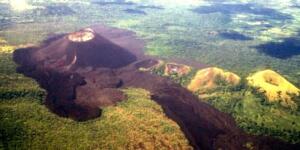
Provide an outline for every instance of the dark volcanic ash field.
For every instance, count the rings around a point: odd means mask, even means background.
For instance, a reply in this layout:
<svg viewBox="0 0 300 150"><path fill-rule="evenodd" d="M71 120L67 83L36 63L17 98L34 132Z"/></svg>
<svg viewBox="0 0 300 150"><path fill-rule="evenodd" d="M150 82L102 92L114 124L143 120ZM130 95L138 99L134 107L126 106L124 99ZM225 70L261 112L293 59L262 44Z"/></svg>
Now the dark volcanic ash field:
<svg viewBox="0 0 300 150"><path fill-rule="evenodd" d="M47 97L44 104L53 112L63 117L69 117L75 120L82 121L95 118L101 116L101 108L122 101L125 97L120 89L130 87L142 88L150 91L152 99L157 102L161 106L168 117L177 122L188 139L191 145L196 149L246 149L245 143L252 142L255 149L296 149L297 145L291 145L266 137L258 137L247 135L237 127L233 118L226 114L201 101L186 89L168 79L145 72L139 71L140 67L149 68L158 61L143 54L144 41L138 39L133 32L115 28L108 27L100 25L96 25L70 34L64 34L55 36L48 39L38 46L19 49L14 52L14 60L19 66L17 70L21 73L36 80L47 92Z"/></svg>

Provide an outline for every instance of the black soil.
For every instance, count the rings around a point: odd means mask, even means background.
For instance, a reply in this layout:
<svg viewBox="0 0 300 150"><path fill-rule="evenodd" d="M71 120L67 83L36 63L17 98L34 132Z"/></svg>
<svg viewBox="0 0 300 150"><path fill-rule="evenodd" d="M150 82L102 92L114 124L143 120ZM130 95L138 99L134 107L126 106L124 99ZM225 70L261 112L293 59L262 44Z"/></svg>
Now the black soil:
<svg viewBox="0 0 300 150"><path fill-rule="evenodd" d="M14 60L19 66L17 71L36 80L42 88L46 89L48 94L44 104L53 112L64 117L69 117L79 121L83 121L101 116L101 108L109 105L113 105L126 98L120 89L130 87L142 88L150 91L152 95L152 99L162 106L163 110L169 118L177 122L188 139L191 145L196 149L217 149L221 148L225 150L230 149L246 149L245 144L252 141L254 149L296 149L298 145L292 145L273 139L266 137L258 137L247 135L237 127L233 118L227 114L221 112L209 105L202 102L195 96L186 89L168 79L145 72L138 71L140 67L148 68L158 62L143 55L144 42L136 38L134 33L124 30L99 25L91 27L95 33L95 37L89 41L76 43L69 40L66 35L61 35L47 39L40 46L19 49L14 52Z"/></svg>

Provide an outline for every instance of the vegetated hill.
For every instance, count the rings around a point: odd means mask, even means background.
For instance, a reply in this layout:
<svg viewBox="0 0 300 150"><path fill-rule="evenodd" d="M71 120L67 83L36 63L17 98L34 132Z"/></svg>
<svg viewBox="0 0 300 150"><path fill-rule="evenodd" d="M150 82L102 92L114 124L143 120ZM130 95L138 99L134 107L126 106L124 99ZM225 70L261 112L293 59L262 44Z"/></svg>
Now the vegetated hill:
<svg viewBox="0 0 300 150"><path fill-rule="evenodd" d="M209 68L207 68L205 69L199 70L195 76L191 81L187 88L193 92L207 90L212 89L217 87L219 83L217 82L224 82L223 84L235 85L239 84L240 80L241 80L239 76L233 73L229 72L227 72L219 68L213 67Z"/></svg>
<svg viewBox="0 0 300 150"><path fill-rule="evenodd" d="M252 75L247 78L249 85L250 85L259 89L258 90L264 94L270 102L280 102L280 104L286 107L297 107L296 103L292 100L292 96L294 95L298 96L300 92L300 90L295 86L279 74L272 70L264 70L256 73Z"/></svg>

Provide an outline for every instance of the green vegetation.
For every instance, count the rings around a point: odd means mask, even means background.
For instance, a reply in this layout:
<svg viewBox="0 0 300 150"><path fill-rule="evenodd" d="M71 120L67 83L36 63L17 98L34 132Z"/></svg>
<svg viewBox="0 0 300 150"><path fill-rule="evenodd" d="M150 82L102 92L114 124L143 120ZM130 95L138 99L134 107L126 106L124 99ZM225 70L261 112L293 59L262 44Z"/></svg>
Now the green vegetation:
<svg viewBox="0 0 300 150"><path fill-rule="evenodd" d="M80 123L66 118L61 118L50 112L47 108L34 98L19 96L18 98L0 101L0 125L1 135L0 148L16 149L94 149L135 149L139 148L144 149L190 149L188 142L177 124L166 117L163 113L161 107L154 102L150 100L148 92L140 89L129 89L125 91L128 96L128 100L121 103L114 107L105 108L101 118Z"/></svg>
<svg viewBox="0 0 300 150"><path fill-rule="evenodd" d="M264 95L256 92L257 90L246 85L242 85L235 87L221 87L213 91L208 92L211 96L202 99L222 111L233 115L239 126L249 133L260 135L266 135L276 137L293 143L300 142L300 111L295 111L284 107L279 104L281 103L269 103Z"/></svg>
<svg viewBox="0 0 300 150"><path fill-rule="evenodd" d="M299 112L293 112L290 110L283 108L278 104L268 104L263 101L258 97L254 95L249 93L242 100L235 109L234 116L238 123L240 127L251 133L262 135L267 135L280 138L287 141L294 143L299 142L300 132L300 119Z"/></svg>
<svg viewBox="0 0 300 150"><path fill-rule="evenodd" d="M15 48L12 46L7 44L6 40L2 40L2 45L0 42L0 100L3 100L12 99L20 97L29 97L33 98L38 99L42 101L44 93L46 93L41 89L40 89L36 83L30 79L25 77L22 75L16 73L16 66L14 62L12 60L12 53Z"/></svg>

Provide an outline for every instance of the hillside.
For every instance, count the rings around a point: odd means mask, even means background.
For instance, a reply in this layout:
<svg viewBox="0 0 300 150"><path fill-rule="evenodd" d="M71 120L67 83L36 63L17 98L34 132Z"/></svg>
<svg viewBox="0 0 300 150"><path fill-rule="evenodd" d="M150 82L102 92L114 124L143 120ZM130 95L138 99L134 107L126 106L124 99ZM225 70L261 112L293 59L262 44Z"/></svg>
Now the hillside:
<svg viewBox="0 0 300 150"><path fill-rule="evenodd" d="M299 96L300 90L294 85L288 81L283 77L277 73L271 70L264 70L259 72L258 72L247 78L248 81L251 86L258 88L258 90L264 94L270 102L280 102L282 106L289 107L297 107L297 104L292 100L293 96Z"/></svg>
<svg viewBox="0 0 300 150"><path fill-rule="evenodd" d="M221 84L230 85L234 85L232 86L239 84L240 80L241 80L239 76L231 72L227 72L219 68L213 67L212 68L208 68L200 70L199 70L195 76L191 81L187 88L191 91L193 92L202 91L213 89L215 88Z"/></svg>

